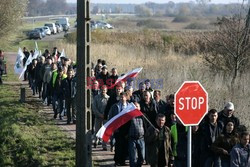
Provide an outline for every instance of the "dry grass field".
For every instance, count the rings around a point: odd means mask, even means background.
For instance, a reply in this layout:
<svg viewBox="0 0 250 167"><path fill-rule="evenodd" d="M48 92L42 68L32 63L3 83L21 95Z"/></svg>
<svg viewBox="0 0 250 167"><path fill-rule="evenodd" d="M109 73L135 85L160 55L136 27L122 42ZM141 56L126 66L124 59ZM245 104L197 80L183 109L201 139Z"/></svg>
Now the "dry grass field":
<svg viewBox="0 0 250 167"><path fill-rule="evenodd" d="M163 94L163 98L168 94L175 93L184 81L193 80L200 81L209 94L209 108L215 108L219 111L223 109L224 105L227 101L231 101L235 104L236 114L240 119L240 121L250 129L250 124L249 120L250 116L249 108L250 94L250 90L248 86L250 83L250 72L243 74L237 82L237 90L235 95L233 97L229 87L230 83L230 79L225 77L221 74L215 74L210 72L209 68L205 65L201 55L196 55L190 56L174 52L171 49L167 52L163 52L152 49L141 47L116 44L109 44L93 43L91 46L91 59L94 64L99 58L106 60L109 70L113 67L117 68L120 75L134 68L140 67L144 68L135 82L136 88L140 81L144 79L151 79L155 88L162 90ZM76 44L57 43L58 48L64 48L67 55L68 55L75 60L76 50Z"/></svg>

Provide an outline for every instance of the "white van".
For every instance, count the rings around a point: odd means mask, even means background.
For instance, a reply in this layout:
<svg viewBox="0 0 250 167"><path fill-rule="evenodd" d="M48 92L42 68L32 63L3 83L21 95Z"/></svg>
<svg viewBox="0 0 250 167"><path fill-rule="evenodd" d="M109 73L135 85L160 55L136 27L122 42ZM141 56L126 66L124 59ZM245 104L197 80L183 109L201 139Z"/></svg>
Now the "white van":
<svg viewBox="0 0 250 167"><path fill-rule="evenodd" d="M56 34L57 33L57 29L55 23L45 23L44 26L46 26L50 28L52 34Z"/></svg>
<svg viewBox="0 0 250 167"><path fill-rule="evenodd" d="M68 17L62 17L64 18L59 18L56 22L56 24L58 24L62 25L63 29L63 31L68 31L70 27L69 21Z"/></svg>
<svg viewBox="0 0 250 167"><path fill-rule="evenodd" d="M62 25L62 26L66 25L66 26L70 27L69 20L69 18L67 17L62 17L64 18L59 18L57 21L57 23Z"/></svg>

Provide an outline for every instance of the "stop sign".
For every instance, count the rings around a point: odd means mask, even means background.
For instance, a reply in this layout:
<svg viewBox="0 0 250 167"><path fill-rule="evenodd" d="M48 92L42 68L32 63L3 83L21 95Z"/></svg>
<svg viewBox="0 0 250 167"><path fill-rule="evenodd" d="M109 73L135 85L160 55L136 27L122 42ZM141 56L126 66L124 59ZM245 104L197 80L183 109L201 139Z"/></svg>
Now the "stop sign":
<svg viewBox="0 0 250 167"><path fill-rule="evenodd" d="M181 121L185 126L191 126L198 125L203 118L206 114L208 110L208 95L206 91L200 83L199 81L185 81L176 93L175 96L175 113L176 115Z"/></svg>

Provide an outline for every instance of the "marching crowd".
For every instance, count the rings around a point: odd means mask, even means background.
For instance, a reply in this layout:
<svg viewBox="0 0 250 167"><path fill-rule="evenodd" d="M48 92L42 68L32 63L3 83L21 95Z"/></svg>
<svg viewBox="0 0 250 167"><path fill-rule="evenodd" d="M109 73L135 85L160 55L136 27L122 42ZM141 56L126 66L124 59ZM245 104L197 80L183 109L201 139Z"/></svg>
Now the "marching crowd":
<svg viewBox="0 0 250 167"><path fill-rule="evenodd" d="M124 166L128 158L130 167L139 167L146 163L154 167L160 167L169 166L182 167L187 166L187 129L176 116L174 112L174 94L167 95L165 100L162 99L162 92L153 88L149 79L139 83L139 90L134 90L134 81L130 79L124 82L120 82L113 88L109 87L119 78L117 68L112 68L110 74L105 60L99 59L93 67L91 71L91 77L88 78L88 87L92 93L92 105L93 139L93 148L100 144L105 152L107 149L107 143L96 137L96 134L103 124L128 107L133 104L145 115L137 117L123 125L114 132L110 140L111 150L115 152L114 159L116 166ZM211 108L199 126L192 126L192 167L250 167L250 155L249 134L246 128L234 114L235 109L233 102L227 102L221 112ZM75 63L68 58L60 57L60 53L55 46L51 53L47 50L29 65L24 75L24 80L28 80L30 86L34 95L38 95L47 106L52 105L54 113L54 118L64 119L67 115L67 124L76 123L76 106L75 102L76 88L76 82ZM34 54L33 51L30 52L24 47L23 52L25 56L24 64L30 54Z"/></svg>

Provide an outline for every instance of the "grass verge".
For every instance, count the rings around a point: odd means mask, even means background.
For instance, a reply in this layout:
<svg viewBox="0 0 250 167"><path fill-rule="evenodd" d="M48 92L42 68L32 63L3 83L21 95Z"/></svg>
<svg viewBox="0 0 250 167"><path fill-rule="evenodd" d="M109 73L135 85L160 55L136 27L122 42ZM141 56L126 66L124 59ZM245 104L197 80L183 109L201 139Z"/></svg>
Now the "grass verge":
<svg viewBox="0 0 250 167"><path fill-rule="evenodd" d="M23 104L19 103L18 98L18 93L19 85L1 85L0 88L0 166L23 166L27 167L32 166L75 166L75 156L74 154L75 144L73 139L68 138L66 134L62 132L56 127L54 122L45 118L45 117L38 113L39 109L39 106L35 106L33 102L31 104Z"/></svg>

